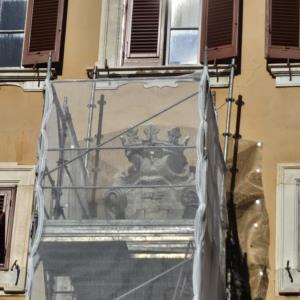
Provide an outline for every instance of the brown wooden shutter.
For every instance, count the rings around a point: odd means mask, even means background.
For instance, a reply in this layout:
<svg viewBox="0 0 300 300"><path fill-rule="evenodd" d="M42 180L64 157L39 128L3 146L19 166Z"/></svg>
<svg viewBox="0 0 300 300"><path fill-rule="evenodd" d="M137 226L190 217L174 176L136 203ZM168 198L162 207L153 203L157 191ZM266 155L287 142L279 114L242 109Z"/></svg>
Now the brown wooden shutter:
<svg viewBox="0 0 300 300"><path fill-rule="evenodd" d="M201 49L201 59L203 62L204 56L204 50L207 45L208 48L208 60L210 61L230 58L238 56L238 41L240 0L204 0L202 20Z"/></svg>
<svg viewBox="0 0 300 300"><path fill-rule="evenodd" d="M267 11L266 34L266 58L300 59L300 50L299 27L300 23L299 12L300 7L299 0L267 0Z"/></svg>
<svg viewBox="0 0 300 300"><path fill-rule="evenodd" d="M163 0L128 0L126 29L125 52L125 57L124 64L131 65L139 64L146 65L152 65L161 64L163 59L164 26L165 14Z"/></svg>
<svg viewBox="0 0 300 300"><path fill-rule="evenodd" d="M61 45L64 8L65 0L28 0L27 17L26 21L25 36L23 56L23 65L30 65L47 63L50 50L52 53L52 62L59 62Z"/></svg>

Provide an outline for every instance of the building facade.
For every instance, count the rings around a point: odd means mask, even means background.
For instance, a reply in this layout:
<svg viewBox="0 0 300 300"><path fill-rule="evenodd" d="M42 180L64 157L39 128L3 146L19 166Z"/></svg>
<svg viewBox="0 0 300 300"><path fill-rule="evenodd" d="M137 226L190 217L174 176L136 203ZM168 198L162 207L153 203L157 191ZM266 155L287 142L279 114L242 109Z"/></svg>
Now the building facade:
<svg viewBox="0 0 300 300"><path fill-rule="evenodd" d="M244 139L262 143L262 178L264 197L263 201L268 215L269 230L262 226L269 237L268 261L262 262L262 271L266 270L269 280L266 299L296 299L300 288L299 265L299 243L298 220L299 202L298 187L300 172L299 136L298 97L300 84L298 71L299 49L299 1L258 1L186 1L173 0L167 1L77 0L61 1L24 1L0 0L1 27L0 90L1 123L0 174L4 207L10 198L14 199L14 208L6 211L6 215L13 216L12 224L5 220L4 231L11 241L4 243L10 254L4 258L0 272L1 287L7 292L0 292L3 299L23 299L27 272L27 258L32 219L32 205L35 169L43 106L43 87L49 50L53 52L55 75L58 80L93 78L93 67L97 66L95 77L110 78L119 77L124 78L146 76L152 77L185 75L201 69L204 58L204 46L209 45L208 54L211 85L215 92L219 128L220 132L225 131L226 113L225 101L228 96L228 91L231 57L236 57L237 65L233 91L234 98L241 94L245 102L242 113L241 130ZM38 295L46 295L43 277L34 293ZM24 196L14 197L14 187L18 190L25 188ZM183 110L181 117L187 124L191 115ZM255 223L249 234L254 234L260 225ZM246 242L246 251L256 246ZM16 260L20 271L11 268ZM149 21L151 34L143 24ZM147 4L152 17L147 19ZM12 18L16 12L24 18ZM54 26L54 32L46 32ZM136 115L147 113L138 111ZM51 42L46 38L52 36Z"/></svg>

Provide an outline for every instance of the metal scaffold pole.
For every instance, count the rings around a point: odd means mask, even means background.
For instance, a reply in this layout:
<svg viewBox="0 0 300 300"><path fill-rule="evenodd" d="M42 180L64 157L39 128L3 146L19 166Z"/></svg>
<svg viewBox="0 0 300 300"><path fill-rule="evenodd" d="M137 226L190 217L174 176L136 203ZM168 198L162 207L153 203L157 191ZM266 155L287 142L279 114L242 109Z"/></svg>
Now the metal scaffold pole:
<svg viewBox="0 0 300 300"><path fill-rule="evenodd" d="M227 162L228 158L228 151L229 139L231 135L230 131L231 123L232 105L234 101L233 96L233 87L235 71L235 58L233 58L231 62L231 68L229 82L228 96L226 100L227 104L226 123L226 127L224 134L223 134L225 138L224 143L224 161Z"/></svg>
<svg viewBox="0 0 300 300"><path fill-rule="evenodd" d="M96 107L95 102L95 97L96 83L95 81L97 72L97 68L95 65L93 72L93 80L91 93L90 100L88 106L89 111L88 116L88 124L86 136L86 148L89 148L92 140L91 133L92 135L92 126L93 120L94 108ZM85 166L86 170L88 169L88 165L89 153L86 153L85 160Z"/></svg>

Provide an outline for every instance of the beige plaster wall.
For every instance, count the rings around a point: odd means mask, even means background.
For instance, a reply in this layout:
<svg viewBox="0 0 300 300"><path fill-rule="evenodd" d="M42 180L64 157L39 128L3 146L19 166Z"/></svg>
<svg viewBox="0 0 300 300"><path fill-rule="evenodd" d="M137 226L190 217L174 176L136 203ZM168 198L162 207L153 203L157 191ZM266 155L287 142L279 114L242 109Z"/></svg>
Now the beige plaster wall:
<svg viewBox="0 0 300 300"><path fill-rule="evenodd" d="M266 70L266 61L264 57L265 29L265 1L259 0L244 1L243 34L242 57L242 68L241 75L236 78L234 90L235 99L239 93L243 96L246 104L243 108L242 113L241 133L244 139L263 142L263 182L266 200L266 206L269 214L270 228L270 244L269 255L270 263L269 278L270 282L268 291L267 300L282 299L300 299L296 297L282 297L276 296L275 289L275 253L276 231L276 172L277 163L288 162L300 162L300 119L299 115L300 109L300 88L275 88L275 81ZM226 107L224 106L219 111L219 118L220 132L223 132L225 127L225 117ZM226 90L217 90L217 106L222 104L226 96ZM232 125L232 132L234 129L234 119Z"/></svg>
<svg viewBox="0 0 300 300"><path fill-rule="evenodd" d="M99 30L100 28L101 4L101 0L68 0L68 9L66 29L65 49L64 56L63 73L60 79L87 79L86 70L89 67L93 67L98 59Z"/></svg>
<svg viewBox="0 0 300 300"><path fill-rule="evenodd" d="M38 138L40 129L40 125L42 106L42 94L34 92L24 92L22 88L11 86L1 86L0 91L0 162L17 162L20 164L34 164L36 161L36 154Z"/></svg>

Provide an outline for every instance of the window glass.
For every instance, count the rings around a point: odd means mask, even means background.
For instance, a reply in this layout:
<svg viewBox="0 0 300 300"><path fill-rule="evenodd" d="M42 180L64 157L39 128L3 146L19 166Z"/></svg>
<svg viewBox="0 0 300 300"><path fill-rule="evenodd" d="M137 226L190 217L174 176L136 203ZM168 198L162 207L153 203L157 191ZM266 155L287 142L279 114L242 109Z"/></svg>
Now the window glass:
<svg viewBox="0 0 300 300"><path fill-rule="evenodd" d="M199 45L198 30L172 30L170 38L170 51L169 64L196 64L198 60L198 53Z"/></svg>
<svg viewBox="0 0 300 300"><path fill-rule="evenodd" d="M0 0L0 49L1 53L0 62L0 67L19 67L21 64L22 50L24 34L24 28L26 12L26 0Z"/></svg>
<svg viewBox="0 0 300 300"><path fill-rule="evenodd" d="M1 12L0 17L0 30L23 30L24 28L25 21L26 5L26 1L24 0L0 0L0 8Z"/></svg>
<svg viewBox="0 0 300 300"><path fill-rule="evenodd" d="M168 47L169 51L168 56L168 64L197 64L198 60L200 45L199 35L200 13L200 6L201 0L170 0L169 19L169 36Z"/></svg>
<svg viewBox="0 0 300 300"><path fill-rule="evenodd" d="M1 33L0 31L0 67L18 67L21 65L22 49L24 33Z"/></svg>
<svg viewBox="0 0 300 300"><path fill-rule="evenodd" d="M199 25L199 12L200 14L199 0L171 0L171 27L173 28L194 27L198 27Z"/></svg>

